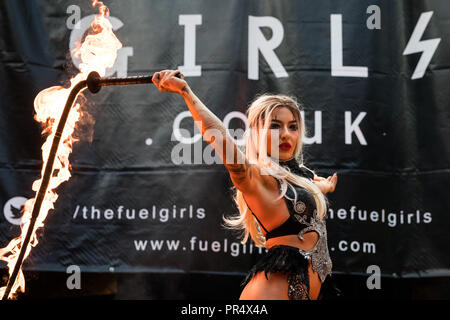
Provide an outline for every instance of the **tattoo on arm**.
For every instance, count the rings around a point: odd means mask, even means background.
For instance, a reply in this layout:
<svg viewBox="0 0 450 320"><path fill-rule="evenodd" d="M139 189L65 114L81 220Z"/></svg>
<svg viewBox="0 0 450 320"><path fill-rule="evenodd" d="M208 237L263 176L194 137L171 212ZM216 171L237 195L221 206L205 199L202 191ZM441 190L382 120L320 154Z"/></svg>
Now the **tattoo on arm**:
<svg viewBox="0 0 450 320"><path fill-rule="evenodd" d="M251 181L253 177L253 173L252 166L254 165L250 164L246 159L245 164L235 165L228 166L228 171L229 169L230 174L235 181L244 181L248 179L248 181Z"/></svg>

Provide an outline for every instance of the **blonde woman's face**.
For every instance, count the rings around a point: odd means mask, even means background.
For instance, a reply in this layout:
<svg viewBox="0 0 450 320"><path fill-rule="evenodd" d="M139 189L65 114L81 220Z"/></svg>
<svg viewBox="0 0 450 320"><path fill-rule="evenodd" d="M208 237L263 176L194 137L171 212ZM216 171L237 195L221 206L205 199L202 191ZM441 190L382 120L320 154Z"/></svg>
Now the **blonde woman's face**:
<svg viewBox="0 0 450 320"><path fill-rule="evenodd" d="M300 130L293 114L289 108L285 107L277 107L272 113L267 136L267 149L268 155L278 158L281 161L289 160L294 156L294 152L299 138ZM278 157L275 155L271 155L278 150ZM272 146L272 141L274 142Z"/></svg>

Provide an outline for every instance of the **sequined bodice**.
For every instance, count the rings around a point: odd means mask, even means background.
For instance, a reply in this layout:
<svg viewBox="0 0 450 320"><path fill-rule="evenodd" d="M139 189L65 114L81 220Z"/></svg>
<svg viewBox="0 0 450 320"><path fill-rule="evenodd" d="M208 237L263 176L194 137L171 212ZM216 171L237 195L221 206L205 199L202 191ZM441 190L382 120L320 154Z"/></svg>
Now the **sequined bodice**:
<svg viewBox="0 0 450 320"><path fill-rule="evenodd" d="M296 233L299 239L304 240L303 236L305 233L315 231L318 235L318 240L313 248L308 251L298 249L301 254L306 258L311 260L313 270L319 274L319 278L323 282L328 274L331 274L332 264L328 249L326 224L325 220L320 220L318 216L314 197L306 190L298 186L294 186L297 195L296 198L292 191L289 187L284 198L288 208L291 220L295 219L300 227L297 227L298 233ZM270 232L275 233L276 229ZM287 219L285 223L289 223ZM293 221L289 224L293 225Z"/></svg>
<svg viewBox="0 0 450 320"><path fill-rule="evenodd" d="M319 278L323 282L328 275L331 274L332 264L328 249L326 224L325 219L322 220L318 217L315 200L312 194L300 186L288 185L284 197L289 213L289 218L280 226L270 231L268 231L247 204L250 210L266 233L266 240L286 235L297 235L299 239L304 240L303 236L305 233L315 231L318 235L318 240L313 248L308 251L298 250L306 259L311 260L313 270L319 274ZM279 164L290 169L289 170L297 175L313 180L314 178L314 173L305 167L300 167L295 159L288 160ZM281 185L280 180L276 179L280 188L281 190Z"/></svg>

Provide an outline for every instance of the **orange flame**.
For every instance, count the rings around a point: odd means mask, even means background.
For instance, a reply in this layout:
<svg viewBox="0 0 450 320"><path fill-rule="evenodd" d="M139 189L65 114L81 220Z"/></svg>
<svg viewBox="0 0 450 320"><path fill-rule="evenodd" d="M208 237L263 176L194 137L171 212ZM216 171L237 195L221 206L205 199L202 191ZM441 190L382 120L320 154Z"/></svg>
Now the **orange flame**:
<svg viewBox="0 0 450 320"><path fill-rule="evenodd" d="M92 0L92 7L99 6L99 14L95 18L91 26L91 31L77 50L82 62L79 67L80 72L70 80L71 85L69 89L57 85L43 90L35 97L34 106L36 112L35 120L44 124L43 134L49 134L42 148L42 157L44 161L41 174L43 175L57 126L67 99L73 87L81 81L85 80L91 71L96 71L103 77L108 69L114 65L117 55L117 51L123 46L113 33L112 26L108 19L109 9L100 1ZM25 260L32 248L36 246L38 242L36 234L37 229L43 227L49 210L54 208L54 204L58 197L54 190L63 182L68 181L71 176L70 171L69 156L72 151L72 145L77 141L72 135L81 116L80 104L78 102L72 109L67 120L58 149L53 167L53 173L42 204L31 238L30 243L25 254ZM13 240L5 247L0 249L0 260L6 261L10 277L14 268L31 219L35 198L27 200L24 206L24 213L21 220L21 235ZM25 279L21 269L11 290L10 297L18 291L25 292ZM32 186L32 190L37 192L43 179L37 179ZM0 297L3 297L6 287L0 287Z"/></svg>

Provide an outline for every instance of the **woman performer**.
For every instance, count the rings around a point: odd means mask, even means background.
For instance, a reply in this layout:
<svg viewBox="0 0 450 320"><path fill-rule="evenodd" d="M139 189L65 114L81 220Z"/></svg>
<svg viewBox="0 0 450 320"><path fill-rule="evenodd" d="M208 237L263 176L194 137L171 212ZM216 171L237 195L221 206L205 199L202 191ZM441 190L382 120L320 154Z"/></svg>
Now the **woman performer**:
<svg viewBox="0 0 450 320"><path fill-rule="evenodd" d="M319 177L302 164L302 135L305 131L298 105L293 98L282 95L262 95L253 102L247 111L249 127L245 154L239 149L221 121L203 104L190 88L179 70L164 70L154 74L152 81L160 91L178 93L183 97L203 137L215 150L222 160L230 175L235 191L234 199L241 213L238 217L224 218L227 226L244 231L242 243L247 241L250 236L257 246L267 247L268 251L251 270L242 284L243 288L240 299L244 300L268 299L272 300L287 299L317 299L324 281L331 273L332 265L328 250L325 220L328 202L324 194L334 191L337 181L337 173L327 178Z"/></svg>

